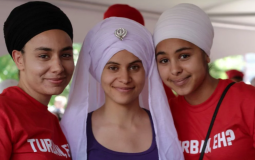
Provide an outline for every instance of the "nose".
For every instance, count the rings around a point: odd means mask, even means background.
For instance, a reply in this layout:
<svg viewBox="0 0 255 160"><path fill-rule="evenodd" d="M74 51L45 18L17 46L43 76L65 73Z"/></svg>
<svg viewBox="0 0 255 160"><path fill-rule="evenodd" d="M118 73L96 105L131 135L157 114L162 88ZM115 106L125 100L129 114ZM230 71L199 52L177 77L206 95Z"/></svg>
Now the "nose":
<svg viewBox="0 0 255 160"><path fill-rule="evenodd" d="M173 61L172 63L171 61L170 67L170 71L172 75L177 76L180 74L181 74L182 70L182 68L180 64L178 63L180 62Z"/></svg>
<svg viewBox="0 0 255 160"><path fill-rule="evenodd" d="M126 84L130 83L132 78L131 77L129 72L127 71L129 70L124 69L122 70L121 71L119 75L119 81L125 84Z"/></svg>
<svg viewBox="0 0 255 160"><path fill-rule="evenodd" d="M63 72L64 70L64 68L61 60L60 57L55 57L51 63L52 63L51 68L52 72L58 74Z"/></svg>

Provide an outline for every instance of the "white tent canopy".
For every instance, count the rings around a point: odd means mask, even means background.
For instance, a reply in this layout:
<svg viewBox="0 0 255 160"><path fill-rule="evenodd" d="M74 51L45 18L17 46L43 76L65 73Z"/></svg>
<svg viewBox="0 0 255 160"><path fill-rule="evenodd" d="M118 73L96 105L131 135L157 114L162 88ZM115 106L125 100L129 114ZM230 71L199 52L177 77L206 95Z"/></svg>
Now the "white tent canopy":
<svg viewBox="0 0 255 160"><path fill-rule="evenodd" d="M117 0L63 0L59 1L48 1L60 7L65 12L72 22L74 30L74 43L82 43L85 36L90 29L103 18L103 14L111 4L119 3L128 4L140 10L145 19L145 26L152 32L159 16L166 9L180 3L192 3L199 6L206 11L212 20L215 31L215 35L213 47L211 53L211 60L213 61L220 58L232 55L240 55L255 51L255 1L253 0L170 0ZM8 53L5 45L3 33L3 24L9 14L13 8L25 2L25 0L8 0L4 1L0 1L0 30L1 28L0 37L0 56Z"/></svg>

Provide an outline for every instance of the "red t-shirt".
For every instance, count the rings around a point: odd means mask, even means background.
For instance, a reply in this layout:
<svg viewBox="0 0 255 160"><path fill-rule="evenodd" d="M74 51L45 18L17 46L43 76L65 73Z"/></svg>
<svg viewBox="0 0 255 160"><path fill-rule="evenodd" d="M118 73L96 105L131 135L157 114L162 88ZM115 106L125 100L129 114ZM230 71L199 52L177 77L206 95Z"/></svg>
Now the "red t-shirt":
<svg viewBox="0 0 255 160"><path fill-rule="evenodd" d="M203 160L254 160L255 158L255 109L255 88L242 82L233 85L227 93L220 107L210 135L206 151ZM214 111L222 93L228 84L232 82L231 80L220 80L218 85L213 94L204 103L197 105L190 105L183 96L179 96L171 101L170 105L181 145L185 156L185 160L198 160L202 149L202 146L208 130Z"/></svg>
<svg viewBox="0 0 255 160"><path fill-rule="evenodd" d="M4 90L2 94L0 94L0 160L71 160L70 155L69 148L65 137L60 127L57 117L49 112L47 109L47 107L34 99L18 87L11 87Z"/></svg>

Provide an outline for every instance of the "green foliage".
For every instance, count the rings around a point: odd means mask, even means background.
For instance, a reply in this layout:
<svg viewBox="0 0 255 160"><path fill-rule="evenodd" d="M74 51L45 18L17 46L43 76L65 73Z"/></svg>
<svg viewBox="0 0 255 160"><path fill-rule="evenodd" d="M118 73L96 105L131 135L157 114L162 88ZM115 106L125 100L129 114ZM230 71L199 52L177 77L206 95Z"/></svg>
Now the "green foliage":
<svg viewBox="0 0 255 160"><path fill-rule="evenodd" d="M211 76L215 78L227 79L226 71L232 69L236 69L242 71L242 68L243 70L245 64L244 59L242 55L239 55L235 56L231 56L222 58L215 61L209 64L210 72Z"/></svg>
<svg viewBox="0 0 255 160"><path fill-rule="evenodd" d="M8 79L13 79L18 80L19 78L18 74L18 70L14 62L9 54L7 55L1 56L0 59L0 82Z"/></svg>

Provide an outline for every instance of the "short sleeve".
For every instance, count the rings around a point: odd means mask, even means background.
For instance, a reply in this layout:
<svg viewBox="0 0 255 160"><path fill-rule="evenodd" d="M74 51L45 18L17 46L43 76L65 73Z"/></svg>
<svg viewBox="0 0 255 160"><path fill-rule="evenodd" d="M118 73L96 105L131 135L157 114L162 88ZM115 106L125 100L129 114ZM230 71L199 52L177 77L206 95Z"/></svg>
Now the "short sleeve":
<svg viewBox="0 0 255 160"><path fill-rule="evenodd" d="M12 145L11 134L12 136L9 118L6 114L5 110L3 109L1 99L0 100L0 159L3 160L9 160L11 158L12 150Z"/></svg>

